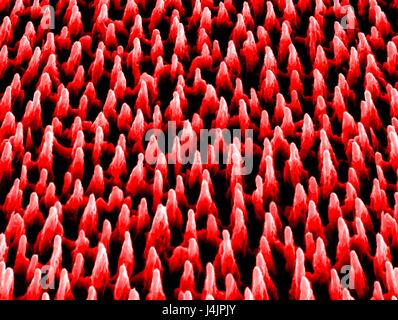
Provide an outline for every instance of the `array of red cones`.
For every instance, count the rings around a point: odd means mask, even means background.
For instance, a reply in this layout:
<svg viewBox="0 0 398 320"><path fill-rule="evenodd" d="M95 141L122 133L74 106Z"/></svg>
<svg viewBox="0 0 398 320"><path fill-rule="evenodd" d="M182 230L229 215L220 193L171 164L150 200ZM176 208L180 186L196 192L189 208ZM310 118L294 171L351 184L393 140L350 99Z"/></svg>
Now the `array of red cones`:
<svg viewBox="0 0 398 320"><path fill-rule="evenodd" d="M398 298L398 49L397 1L362 1L349 9L347 1L329 0L229 1L197 0L58 1L51 17L50 1L2 0L0 10L0 108L0 299L149 299L257 299L261 300L294 299L378 300ZM216 129L216 143L209 146L206 162L197 150L190 165L183 162L184 146L198 136L201 129ZM167 132L171 120L183 134L173 138L167 151L161 148L157 136L145 137L151 128ZM253 138L228 145L221 130L238 128L253 131ZM240 162L247 149L252 151L253 169L243 176ZM225 166L218 162L220 154L230 161Z"/></svg>

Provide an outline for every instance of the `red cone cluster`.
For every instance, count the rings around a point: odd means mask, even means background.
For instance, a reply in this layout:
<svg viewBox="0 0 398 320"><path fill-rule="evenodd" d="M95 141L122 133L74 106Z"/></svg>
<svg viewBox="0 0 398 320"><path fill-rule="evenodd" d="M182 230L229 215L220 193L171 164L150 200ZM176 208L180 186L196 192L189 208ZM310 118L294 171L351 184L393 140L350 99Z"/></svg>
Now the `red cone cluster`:
<svg viewBox="0 0 398 320"><path fill-rule="evenodd" d="M0 11L0 111L0 299L384 299L398 299L398 23L398 1L360 0L349 10L347 0L249 0L245 2L234 0L123 0L62 0L55 2L55 29L48 29L48 0L1 0ZM210 146L206 164L197 153L192 164L182 164L182 145L201 129L217 128L217 144ZM166 131L171 120L182 133L165 154L154 135L149 141L144 138L150 128ZM221 129L253 129L253 138L228 145L223 139ZM252 148L254 167L249 175L235 175L239 171L246 144ZM148 164L146 156L156 154L156 164ZM219 154L229 159L227 164L216 163Z"/></svg>

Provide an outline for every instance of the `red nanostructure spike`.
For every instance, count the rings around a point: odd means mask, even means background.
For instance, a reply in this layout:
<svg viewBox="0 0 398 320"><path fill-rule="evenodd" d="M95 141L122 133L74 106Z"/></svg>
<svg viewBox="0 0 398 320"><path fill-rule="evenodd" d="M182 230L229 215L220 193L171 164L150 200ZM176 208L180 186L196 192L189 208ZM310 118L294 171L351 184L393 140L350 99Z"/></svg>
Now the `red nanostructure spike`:
<svg viewBox="0 0 398 320"><path fill-rule="evenodd" d="M88 8L85 0L60 1L53 12L42 8L48 1L1 1L0 7L0 79L0 190L0 299L61 300L215 299L386 300L398 298L398 273L395 258L398 248L398 84L398 40L394 15L398 8L398 1L362 0L349 9L349 1L277 0L273 1L197 0L186 3L180 0L100 0ZM54 288L42 287L45 278Z"/></svg>

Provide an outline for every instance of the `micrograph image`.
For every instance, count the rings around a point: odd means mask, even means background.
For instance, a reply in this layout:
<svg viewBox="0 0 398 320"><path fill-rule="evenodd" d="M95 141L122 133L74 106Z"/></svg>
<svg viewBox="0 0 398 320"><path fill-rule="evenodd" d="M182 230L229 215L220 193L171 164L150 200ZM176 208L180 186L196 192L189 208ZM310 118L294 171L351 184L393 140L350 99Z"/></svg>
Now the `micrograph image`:
<svg viewBox="0 0 398 320"><path fill-rule="evenodd" d="M398 0L4 0L0 0L0 300L283 300L398 300ZM214 315L234 315L234 305L216 306ZM162 314L174 314L172 304Z"/></svg>

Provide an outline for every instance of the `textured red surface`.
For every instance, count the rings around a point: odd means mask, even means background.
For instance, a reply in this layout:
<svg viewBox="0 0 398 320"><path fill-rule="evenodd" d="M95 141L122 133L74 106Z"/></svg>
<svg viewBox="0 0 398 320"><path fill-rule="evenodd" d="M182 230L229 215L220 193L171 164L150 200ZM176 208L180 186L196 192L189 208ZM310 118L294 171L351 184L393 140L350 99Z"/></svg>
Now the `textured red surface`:
<svg viewBox="0 0 398 320"><path fill-rule="evenodd" d="M48 19L41 9L50 3L36 0L0 0L0 14L0 124L0 299L396 299L398 295L398 119L398 0L359 0L350 11L345 0L281 0L277 1L197 0L58 0L55 5L55 30L48 30ZM168 122L174 120L187 138L202 128L253 129L253 141L254 168L250 175L232 175L233 164L201 163L198 157L192 165L166 164L166 159L179 159L179 139L170 153L160 156L156 139L146 143L143 135L153 127L166 131ZM240 158L244 143L224 149L230 158ZM348 266L352 286L343 289L343 269ZM145 153L158 153L156 165L145 162ZM43 287L43 275L54 287ZM219 151L211 148L209 160Z"/></svg>

